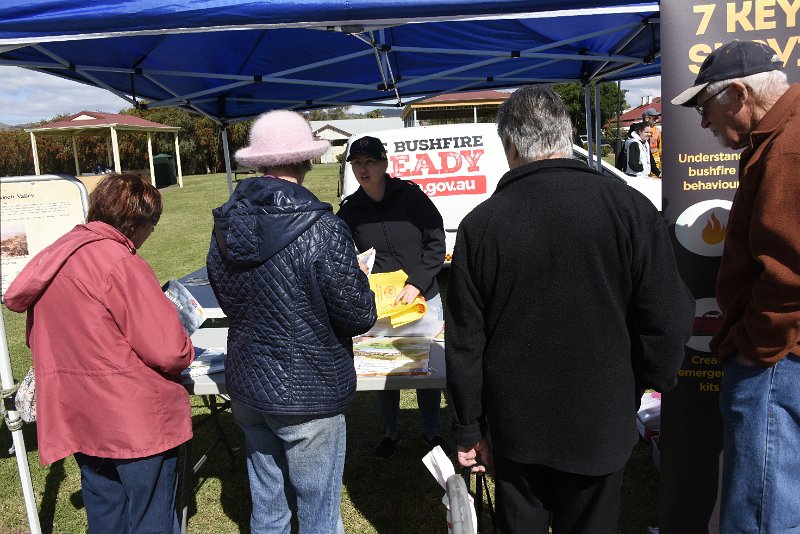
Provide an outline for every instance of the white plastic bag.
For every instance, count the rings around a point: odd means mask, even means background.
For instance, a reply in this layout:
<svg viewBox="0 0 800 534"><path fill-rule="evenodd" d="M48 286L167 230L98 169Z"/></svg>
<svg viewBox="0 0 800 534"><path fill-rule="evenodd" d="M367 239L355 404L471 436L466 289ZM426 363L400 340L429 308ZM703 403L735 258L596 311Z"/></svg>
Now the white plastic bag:
<svg viewBox="0 0 800 534"><path fill-rule="evenodd" d="M452 507L446 492L441 501L447 509L447 516L448 534L463 534L467 531L477 534L477 516L472 496L466 490L466 485L462 485L462 491L458 494L463 498L465 494L467 502L453 503ZM422 460L425 465L443 489L447 492L447 482L453 477L457 477L452 463L439 445L428 453ZM469 517L459 517L458 519L453 517L453 510L458 508L463 514L465 506L469 508Z"/></svg>
<svg viewBox="0 0 800 534"><path fill-rule="evenodd" d="M34 372L34 367L30 367L26 375L18 387L15 397L15 406L22 420L27 423L32 423L36 421L35 375Z"/></svg>

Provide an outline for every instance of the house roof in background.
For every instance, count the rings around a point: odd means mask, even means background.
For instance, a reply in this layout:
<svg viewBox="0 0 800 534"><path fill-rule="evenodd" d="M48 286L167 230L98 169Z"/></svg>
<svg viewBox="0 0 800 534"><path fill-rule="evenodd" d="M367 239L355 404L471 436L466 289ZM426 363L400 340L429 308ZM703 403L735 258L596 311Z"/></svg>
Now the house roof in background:
<svg viewBox="0 0 800 534"><path fill-rule="evenodd" d="M326 127L334 129L338 132L342 133L345 137L371 131L392 129L397 128L402 128L404 125L402 118L397 117L391 118L355 119L348 119L324 121L310 121L311 127L315 134Z"/></svg>
<svg viewBox="0 0 800 534"><path fill-rule="evenodd" d="M432 109L449 107L453 108L458 107L472 107L482 105L499 105L510 97L513 92L507 91L483 90L485 91L476 91L447 93L419 100L404 107L401 117L404 119L416 110Z"/></svg>
<svg viewBox="0 0 800 534"><path fill-rule="evenodd" d="M649 108L653 108L660 114L662 111L661 96L657 97L654 97L650 103L644 104L631 109L620 115L620 121L622 125L629 125L635 122L641 121L642 113ZM658 115L656 122L660 124L662 122L661 115Z"/></svg>
<svg viewBox="0 0 800 534"><path fill-rule="evenodd" d="M510 97L512 93L507 91L484 90L486 91L475 91L450 93L438 95L417 101L409 106L419 106L429 104L446 102L447 103L461 103L465 105L471 105L477 102L487 101L498 102L504 101Z"/></svg>

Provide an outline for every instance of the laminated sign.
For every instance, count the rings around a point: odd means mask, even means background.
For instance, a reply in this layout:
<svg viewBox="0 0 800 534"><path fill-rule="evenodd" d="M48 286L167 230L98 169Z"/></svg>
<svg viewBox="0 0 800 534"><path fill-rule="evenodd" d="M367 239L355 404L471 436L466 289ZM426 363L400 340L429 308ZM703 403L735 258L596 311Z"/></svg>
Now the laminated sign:
<svg viewBox="0 0 800 534"><path fill-rule="evenodd" d="M388 273L370 274L369 279L371 288L375 295L377 314L378 319L389 318L393 329L423 318L428 308L423 298L417 297L411 304L395 303L397 296L405 285L407 275L403 270Z"/></svg>

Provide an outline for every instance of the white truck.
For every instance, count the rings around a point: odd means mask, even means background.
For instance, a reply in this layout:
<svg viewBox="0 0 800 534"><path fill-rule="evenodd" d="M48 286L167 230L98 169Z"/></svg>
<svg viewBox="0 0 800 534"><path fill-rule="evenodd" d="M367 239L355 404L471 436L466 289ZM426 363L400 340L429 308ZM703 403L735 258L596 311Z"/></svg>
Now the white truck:
<svg viewBox="0 0 800 534"><path fill-rule="evenodd" d="M354 135L349 139L345 157L349 152L350 143L366 135L379 138L385 145L389 163L387 172L393 177L413 181L429 196L443 217L446 239L445 264L451 261L458 226L465 215L494 192L499 180L509 169L495 123L468 123L404 128L366 132ZM603 174L625 182L643 193L660 209L661 203L661 180L630 177L603 161ZM359 185L349 164L343 160L340 176L339 192L341 200L356 191ZM586 151L573 145L573 156L586 162Z"/></svg>

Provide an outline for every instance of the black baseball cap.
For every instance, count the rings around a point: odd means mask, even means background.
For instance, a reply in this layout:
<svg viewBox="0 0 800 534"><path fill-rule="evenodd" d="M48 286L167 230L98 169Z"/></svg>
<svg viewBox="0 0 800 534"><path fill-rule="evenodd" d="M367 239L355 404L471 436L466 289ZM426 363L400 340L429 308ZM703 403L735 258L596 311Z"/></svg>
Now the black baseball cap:
<svg viewBox="0 0 800 534"><path fill-rule="evenodd" d="M386 150L381 140L377 138L369 136L365 136L358 139L351 144L349 149L349 153L346 159L349 163L354 156L361 155L366 155L376 160L387 160L387 155Z"/></svg>
<svg viewBox="0 0 800 534"><path fill-rule="evenodd" d="M696 97L709 83L740 78L759 73L783 69L783 64L773 49L762 43L751 41L743 41L735 40L724 45L713 52L705 59L695 80L694 85L671 100L671 104L692 107L696 105Z"/></svg>

